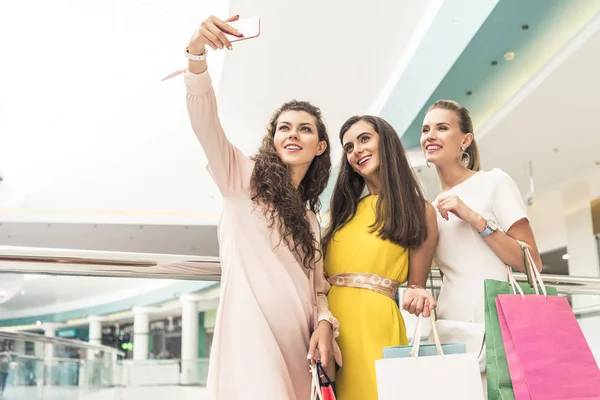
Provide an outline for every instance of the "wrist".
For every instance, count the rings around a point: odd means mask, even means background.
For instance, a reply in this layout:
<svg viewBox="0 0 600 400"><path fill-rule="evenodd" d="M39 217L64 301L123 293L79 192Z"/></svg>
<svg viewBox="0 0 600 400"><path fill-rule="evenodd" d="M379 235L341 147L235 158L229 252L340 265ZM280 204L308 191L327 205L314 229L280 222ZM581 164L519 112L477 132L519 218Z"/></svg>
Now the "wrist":
<svg viewBox="0 0 600 400"><path fill-rule="evenodd" d="M199 55L203 54L206 50L206 46L205 45L201 45L190 43L188 46L188 50L189 54L194 55Z"/></svg>
<svg viewBox="0 0 600 400"><path fill-rule="evenodd" d="M487 225L487 220L480 215L476 214L471 225L476 229L478 233L481 233L486 229Z"/></svg>
<svg viewBox="0 0 600 400"><path fill-rule="evenodd" d="M425 289L425 287L421 285L415 284L408 284L407 287L407 289Z"/></svg>
<svg viewBox="0 0 600 400"><path fill-rule="evenodd" d="M331 323L327 320L323 319L318 322L318 327L326 326L328 329L333 330L333 327Z"/></svg>

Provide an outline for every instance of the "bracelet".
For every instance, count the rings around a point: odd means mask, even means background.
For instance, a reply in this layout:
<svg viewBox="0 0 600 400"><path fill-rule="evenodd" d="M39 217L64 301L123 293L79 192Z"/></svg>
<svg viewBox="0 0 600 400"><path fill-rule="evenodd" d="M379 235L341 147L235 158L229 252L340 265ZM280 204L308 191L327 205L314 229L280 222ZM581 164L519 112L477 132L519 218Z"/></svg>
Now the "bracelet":
<svg viewBox="0 0 600 400"><path fill-rule="evenodd" d="M196 55L189 53L189 47L186 47L184 51L184 54L186 58L192 61L202 61L206 59L207 54L207 50L205 47L205 49L201 54L197 55Z"/></svg>
<svg viewBox="0 0 600 400"><path fill-rule="evenodd" d="M407 288L414 289L424 289L424 287L417 285L411 285Z"/></svg>

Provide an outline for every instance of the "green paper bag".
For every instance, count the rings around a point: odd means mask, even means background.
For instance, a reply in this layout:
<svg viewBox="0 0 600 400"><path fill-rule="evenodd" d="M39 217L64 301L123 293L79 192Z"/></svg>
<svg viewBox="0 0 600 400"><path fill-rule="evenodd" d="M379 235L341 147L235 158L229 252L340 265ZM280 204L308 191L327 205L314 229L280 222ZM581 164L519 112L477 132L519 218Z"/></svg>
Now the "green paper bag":
<svg viewBox="0 0 600 400"><path fill-rule="evenodd" d="M501 333L495 300L499 294L514 294L513 290L511 286L508 282L493 280L484 280L485 307L486 355L487 386L488 396L488 400L515 400L514 395ZM535 290L527 283L519 284L522 289L524 294L535 294ZM553 287L546 286L547 294L557 296L557 290ZM518 291L516 295L520 295Z"/></svg>

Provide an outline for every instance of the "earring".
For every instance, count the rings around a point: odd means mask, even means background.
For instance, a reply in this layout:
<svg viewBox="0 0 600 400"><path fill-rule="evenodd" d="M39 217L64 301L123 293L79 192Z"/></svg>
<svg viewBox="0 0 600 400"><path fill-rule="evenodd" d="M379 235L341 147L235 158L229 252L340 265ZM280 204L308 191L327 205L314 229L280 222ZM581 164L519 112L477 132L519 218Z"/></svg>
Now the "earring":
<svg viewBox="0 0 600 400"><path fill-rule="evenodd" d="M431 165L428 160L426 160L426 165L428 169L429 167L430 169Z"/></svg>
<svg viewBox="0 0 600 400"><path fill-rule="evenodd" d="M464 151L468 148L466 147L461 147L461 149L462 151L458 154L457 159L460 164L465 168L468 168L470 161L470 155Z"/></svg>

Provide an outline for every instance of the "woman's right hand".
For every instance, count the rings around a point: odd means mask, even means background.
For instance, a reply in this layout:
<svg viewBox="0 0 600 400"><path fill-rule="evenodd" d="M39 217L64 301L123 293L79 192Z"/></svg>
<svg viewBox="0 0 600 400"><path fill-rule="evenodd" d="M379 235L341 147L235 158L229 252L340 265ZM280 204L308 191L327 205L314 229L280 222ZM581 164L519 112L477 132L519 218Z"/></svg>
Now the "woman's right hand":
<svg viewBox="0 0 600 400"><path fill-rule="evenodd" d="M188 46L189 53L197 55L202 54L205 50L206 46L210 47L214 50L226 48L232 51L232 47L230 42L224 34L227 33L239 37L244 36L238 31L227 23L239 20L239 15L235 15L223 21L212 15L202 22L198 29L193 34Z"/></svg>

